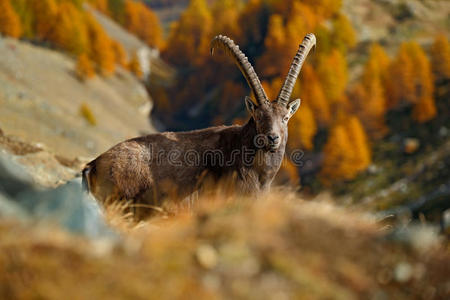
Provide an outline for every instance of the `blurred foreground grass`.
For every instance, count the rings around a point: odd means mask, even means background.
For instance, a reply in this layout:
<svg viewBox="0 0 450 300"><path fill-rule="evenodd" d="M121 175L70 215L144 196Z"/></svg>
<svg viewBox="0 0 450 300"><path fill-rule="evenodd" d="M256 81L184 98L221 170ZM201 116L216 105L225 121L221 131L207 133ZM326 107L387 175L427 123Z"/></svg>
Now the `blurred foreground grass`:
<svg viewBox="0 0 450 300"><path fill-rule="evenodd" d="M3 221L0 225L0 299L7 299L125 299L333 299L447 299L450 291L450 255L447 241L442 241L430 228L410 226L403 228L390 229L370 216L360 212L353 212L325 203L306 202L287 192L275 192L262 199L227 199L214 195L200 200L194 209L181 211L174 215L155 218L148 222L136 224L121 213L123 209L119 205L107 211L107 218L120 234L118 240L89 240L66 234L51 226L45 228Z"/></svg>

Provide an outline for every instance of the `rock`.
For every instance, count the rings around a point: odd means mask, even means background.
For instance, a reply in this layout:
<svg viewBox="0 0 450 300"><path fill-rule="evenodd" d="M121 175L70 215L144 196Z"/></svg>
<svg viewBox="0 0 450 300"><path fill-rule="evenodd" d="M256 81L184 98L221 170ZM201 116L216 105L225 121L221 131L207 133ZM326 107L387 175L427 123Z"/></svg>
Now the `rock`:
<svg viewBox="0 0 450 300"><path fill-rule="evenodd" d="M14 202L4 196L4 195L0 194L0 218L11 218L18 219L22 221L27 219L28 217L27 213L18 205Z"/></svg>
<svg viewBox="0 0 450 300"><path fill-rule="evenodd" d="M42 191L31 190L20 194L17 200L31 215L39 221L56 223L72 232L85 235L90 237L113 236L113 231L109 228L104 219L101 209L96 201L89 195L82 190L81 179L77 178L55 189Z"/></svg>
<svg viewBox="0 0 450 300"><path fill-rule="evenodd" d="M408 138L406 139L405 139L403 147L404 148L404 152L408 154L412 154L416 152L419 148L420 146L420 142L418 139L412 138Z"/></svg>
<svg viewBox="0 0 450 300"><path fill-rule="evenodd" d="M28 189L33 186L33 182L31 177L26 171L24 167L12 161L13 157L5 152L0 152L0 193L4 193L6 195L10 198L14 198L18 194L23 191Z"/></svg>
<svg viewBox="0 0 450 300"><path fill-rule="evenodd" d="M80 178L77 178L55 189L40 189L33 184L33 181L27 171L19 164L13 161L14 156L0 151L0 217L14 218L20 220L27 220L45 223L56 224L72 232L84 235L90 237L114 237L115 233L107 224L98 203L89 195L83 191Z"/></svg>

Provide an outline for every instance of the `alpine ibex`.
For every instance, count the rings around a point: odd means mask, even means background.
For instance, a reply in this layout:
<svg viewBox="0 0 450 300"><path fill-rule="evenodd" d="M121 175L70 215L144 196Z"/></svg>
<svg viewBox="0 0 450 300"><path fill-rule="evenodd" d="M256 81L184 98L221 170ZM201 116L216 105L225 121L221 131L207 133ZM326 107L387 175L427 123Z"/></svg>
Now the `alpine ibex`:
<svg viewBox="0 0 450 300"><path fill-rule="evenodd" d="M255 98L256 104L249 97L245 98L246 107L251 116L246 125L222 126L186 132L164 132L131 139L118 144L86 165L83 171L83 181L88 190L101 202L109 198L131 200L135 203L153 205L172 195L182 199L199 189L205 176L216 182L226 178L231 179L235 190L244 193L253 193L267 190L279 169L284 155L288 136L288 121L300 106L300 99L289 102L296 81L306 57L316 43L314 34L308 34L304 39L294 59L289 72L276 100L269 101L257 75L246 57L229 37L218 35L211 41L211 55L215 48L222 49L231 57L242 73L248 83Z"/></svg>

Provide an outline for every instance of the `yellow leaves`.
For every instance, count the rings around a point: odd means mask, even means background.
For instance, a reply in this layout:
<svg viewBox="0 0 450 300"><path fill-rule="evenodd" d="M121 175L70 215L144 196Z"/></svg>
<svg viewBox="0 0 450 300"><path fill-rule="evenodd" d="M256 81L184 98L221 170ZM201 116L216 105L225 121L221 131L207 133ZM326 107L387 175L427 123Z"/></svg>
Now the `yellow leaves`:
<svg viewBox="0 0 450 300"><path fill-rule="evenodd" d="M90 44L89 55L91 59L95 62L103 75L109 75L115 72L115 63L116 59L113 47L113 43L112 41L103 29L99 23L95 20L93 16L89 15L87 17L88 33Z"/></svg>
<svg viewBox="0 0 450 300"><path fill-rule="evenodd" d="M143 74L138 57L136 53L134 53L131 58L129 63L128 68L137 78L141 78L143 75Z"/></svg>
<svg viewBox="0 0 450 300"><path fill-rule="evenodd" d="M211 10L214 17L214 30L214 35L220 34L230 36L237 36L239 32L239 26L238 22L240 11L242 8L242 2L239 0L221 0L214 3Z"/></svg>
<svg viewBox="0 0 450 300"><path fill-rule="evenodd" d="M22 28L21 23L19 17L13 8L11 4L10 0L0 0L0 34L16 38L20 37L22 33Z"/></svg>
<svg viewBox="0 0 450 300"><path fill-rule="evenodd" d="M437 80L438 79L446 79L450 78L450 45L445 35L441 34L436 37L431 49L432 68Z"/></svg>
<svg viewBox="0 0 450 300"><path fill-rule="evenodd" d="M367 168L371 162L371 153L366 134L358 118L354 116L350 116L345 123L337 123L331 130L326 144L324 148L324 159L320 176L321 181L326 185L330 185L333 181L350 180L354 178L359 173Z"/></svg>
<svg viewBox="0 0 450 300"><path fill-rule="evenodd" d="M348 81L348 75L347 64L345 58L341 52L335 49L328 55L324 53L319 59L318 74L321 81L323 85L325 94L330 103L334 103L339 102L339 99L341 99L345 92Z"/></svg>
<svg viewBox="0 0 450 300"><path fill-rule="evenodd" d="M164 53L168 60L174 64L179 66L200 65L209 55L209 43L212 37L212 31L213 19L205 0L192 0L188 8L183 13L179 21L173 25Z"/></svg>
<svg viewBox="0 0 450 300"><path fill-rule="evenodd" d="M123 67L126 67L127 65L127 54L125 50L121 44L116 41L112 41L112 47L114 52L115 58L115 62L119 65Z"/></svg>
<svg viewBox="0 0 450 300"><path fill-rule="evenodd" d="M417 43L409 42L401 45L398 55L390 67L390 72L391 78L395 78L395 81L390 82L387 87L389 99L389 105L392 109L402 103L410 103L414 105L413 112L413 119L420 123L430 120L436 115L436 110L433 96L434 90L434 81L430 62L422 48Z"/></svg>
<svg viewBox="0 0 450 300"><path fill-rule="evenodd" d="M338 14L333 20L333 28L332 37L333 35L332 41L333 45L342 52L345 53L349 49L353 48L356 44L356 33L352 25L346 16L342 14Z"/></svg>
<svg viewBox="0 0 450 300"><path fill-rule="evenodd" d="M78 55L86 52L89 48L89 40L87 32L87 28L83 13L70 2L64 1L59 4L55 24L57 24L54 29L54 30L49 39L59 47L64 50L72 54Z"/></svg>
<svg viewBox="0 0 450 300"><path fill-rule="evenodd" d="M303 68L301 78L301 82L300 97L304 103L308 103L311 108L319 126L322 127L326 127L331 121L331 117L330 106L327 100L323 91L323 88L316 73L313 68L310 64L306 64Z"/></svg>
<svg viewBox="0 0 450 300"><path fill-rule="evenodd" d="M313 113L313 112L307 103L302 103L297 113L293 115L289 123L289 132L288 147L291 149L299 149L312 150L314 146L313 142L315 136L317 132L317 127Z"/></svg>
<svg viewBox="0 0 450 300"><path fill-rule="evenodd" d="M76 68L76 72L78 76L81 80L85 80L91 78L95 76L95 71L89 58L86 54L83 54L78 57L77 62Z"/></svg>
<svg viewBox="0 0 450 300"><path fill-rule="evenodd" d="M365 65L361 82L354 87L352 94L352 98L354 107L365 126L370 136L375 139L383 137L387 131L384 121L384 116L387 110L387 105L385 85L388 81L389 66L390 62L389 58L382 48L378 44L374 44L371 48L370 56Z"/></svg>
<svg viewBox="0 0 450 300"><path fill-rule="evenodd" d="M144 3L132 0L126 0L124 10L125 20L125 24L126 29L135 34L150 46L158 49L162 47L163 43L162 30L160 26L159 21L155 13L144 4Z"/></svg>
<svg viewBox="0 0 450 300"><path fill-rule="evenodd" d="M55 0L32 0L30 5L33 12L34 24L34 31L37 38L45 40L51 39L51 35L55 29L56 24L56 17L58 13L58 6Z"/></svg>
<svg viewBox="0 0 450 300"><path fill-rule="evenodd" d="M351 116L348 120L348 124L345 124L350 140L353 151L352 163L355 171L358 172L365 170L369 166L371 162L371 153L366 134L363 128L359 119L355 116Z"/></svg>

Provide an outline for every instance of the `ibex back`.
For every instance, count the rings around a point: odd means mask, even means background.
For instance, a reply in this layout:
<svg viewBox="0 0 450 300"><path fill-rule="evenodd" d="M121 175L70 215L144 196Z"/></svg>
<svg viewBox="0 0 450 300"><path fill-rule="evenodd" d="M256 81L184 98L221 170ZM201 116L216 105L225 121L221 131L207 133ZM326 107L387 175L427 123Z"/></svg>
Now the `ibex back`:
<svg viewBox="0 0 450 300"><path fill-rule="evenodd" d="M127 200L139 204L158 205L170 196L182 199L198 190L207 178L216 183L224 179L229 179L233 184L233 189L241 193L257 193L269 189L272 182L280 167L285 151L288 135L288 121L300 106L300 99L289 102L292 91L304 61L316 42L314 34L308 34L300 46L284 83L276 100L269 100L253 68L246 57L229 37L218 36L213 39L211 45L211 54L216 47L224 50L236 63L248 83L255 98L255 102L246 96L245 103L251 117L244 126L222 126L186 132L169 132L153 134L128 140L118 144L89 163L83 171L83 181L90 192L101 202L108 199Z"/></svg>

